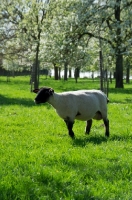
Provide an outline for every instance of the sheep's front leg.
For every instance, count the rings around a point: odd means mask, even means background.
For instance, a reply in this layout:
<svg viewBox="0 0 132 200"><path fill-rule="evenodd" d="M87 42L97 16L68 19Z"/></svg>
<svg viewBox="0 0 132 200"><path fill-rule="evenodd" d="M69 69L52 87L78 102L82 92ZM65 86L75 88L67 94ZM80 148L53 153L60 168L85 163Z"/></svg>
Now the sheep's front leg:
<svg viewBox="0 0 132 200"><path fill-rule="evenodd" d="M105 131L105 136L109 137L109 121L110 120L106 119L104 120L103 120L105 125L106 133Z"/></svg>
<svg viewBox="0 0 132 200"><path fill-rule="evenodd" d="M88 134L90 133L90 131L92 124L92 119L91 119L87 121L86 129L85 133Z"/></svg>
<svg viewBox="0 0 132 200"><path fill-rule="evenodd" d="M72 122L69 120L64 120L67 126L69 132L69 136L73 138L74 138L74 133L72 129L73 127L74 122Z"/></svg>

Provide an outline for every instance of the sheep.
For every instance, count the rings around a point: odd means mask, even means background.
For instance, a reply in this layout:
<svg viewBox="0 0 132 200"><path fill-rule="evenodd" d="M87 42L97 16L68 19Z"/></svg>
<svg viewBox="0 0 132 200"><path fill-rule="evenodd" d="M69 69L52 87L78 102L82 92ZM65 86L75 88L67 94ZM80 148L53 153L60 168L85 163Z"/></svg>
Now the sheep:
<svg viewBox="0 0 132 200"><path fill-rule="evenodd" d="M39 89L34 89L33 92L38 94L34 100L36 104L44 103L47 102L53 106L60 117L65 121L69 134L70 137L71 135L71 138L74 138L74 133L72 129L73 128L74 120L77 119L75 120L87 121L86 125L86 129L85 133L89 135L92 124L92 119L100 120L102 119L104 123L105 127L105 136L109 137L109 121L107 117L107 104L109 101L105 94L102 91L98 90L85 90L71 91L59 93L54 92L54 89L53 89L49 87L43 87Z"/></svg>

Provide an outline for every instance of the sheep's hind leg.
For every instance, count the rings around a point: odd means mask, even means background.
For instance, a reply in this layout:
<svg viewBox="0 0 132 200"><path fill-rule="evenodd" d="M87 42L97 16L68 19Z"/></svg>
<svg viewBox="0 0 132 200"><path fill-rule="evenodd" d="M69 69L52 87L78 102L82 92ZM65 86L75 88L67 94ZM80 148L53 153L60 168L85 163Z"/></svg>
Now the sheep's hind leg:
<svg viewBox="0 0 132 200"><path fill-rule="evenodd" d="M91 119L87 121L86 129L85 133L88 134L90 133L90 131L92 124L92 119Z"/></svg>
<svg viewBox="0 0 132 200"><path fill-rule="evenodd" d="M106 133L105 131L105 136L109 137L109 121L110 120L106 119L104 120L103 120L105 125Z"/></svg>
<svg viewBox="0 0 132 200"><path fill-rule="evenodd" d="M67 126L69 132L69 136L72 138L74 138L74 133L72 129L73 127L74 122L72 122L68 120L64 120Z"/></svg>

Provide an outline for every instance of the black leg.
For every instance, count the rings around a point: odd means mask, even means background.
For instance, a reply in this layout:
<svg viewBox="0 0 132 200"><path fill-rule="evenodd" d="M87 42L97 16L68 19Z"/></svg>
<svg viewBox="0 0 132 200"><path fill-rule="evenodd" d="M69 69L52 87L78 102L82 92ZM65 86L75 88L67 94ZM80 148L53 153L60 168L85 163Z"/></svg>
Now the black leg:
<svg viewBox="0 0 132 200"><path fill-rule="evenodd" d="M90 131L92 124L92 119L91 119L87 121L86 130L86 134L89 134L90 132Z"/></svg>
<svg viewBox="0 0 132 200"><path fill-rule="evenodd" d="M105 131L105 136L109 137L109 121L110 120L106 119L104 120L103 120L105 125L106 133Z"/></svg>
<svg viewBox="0 0 132 200"><path fill-rule="evenodd" d="M68 129L69 135L71 138L74 138L74 132L72 130L74 122L72 122L68 120L64 120L66 124Z"/></svg>

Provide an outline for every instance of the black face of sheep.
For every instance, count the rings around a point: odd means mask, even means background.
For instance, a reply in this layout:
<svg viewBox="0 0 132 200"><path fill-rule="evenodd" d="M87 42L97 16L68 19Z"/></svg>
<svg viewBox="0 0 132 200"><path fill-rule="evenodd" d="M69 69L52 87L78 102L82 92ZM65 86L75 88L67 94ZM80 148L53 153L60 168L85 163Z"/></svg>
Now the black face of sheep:
<svg viewBox="0 0 132 200"><path fill-rule="evenodd" d="M37 95L34 101L35 101L36 104L44 103L47 102L47 101L52 94L53 96L54 90L52 88L44 87L42 88L33 90L34 93L37 93Z"/></svg>

